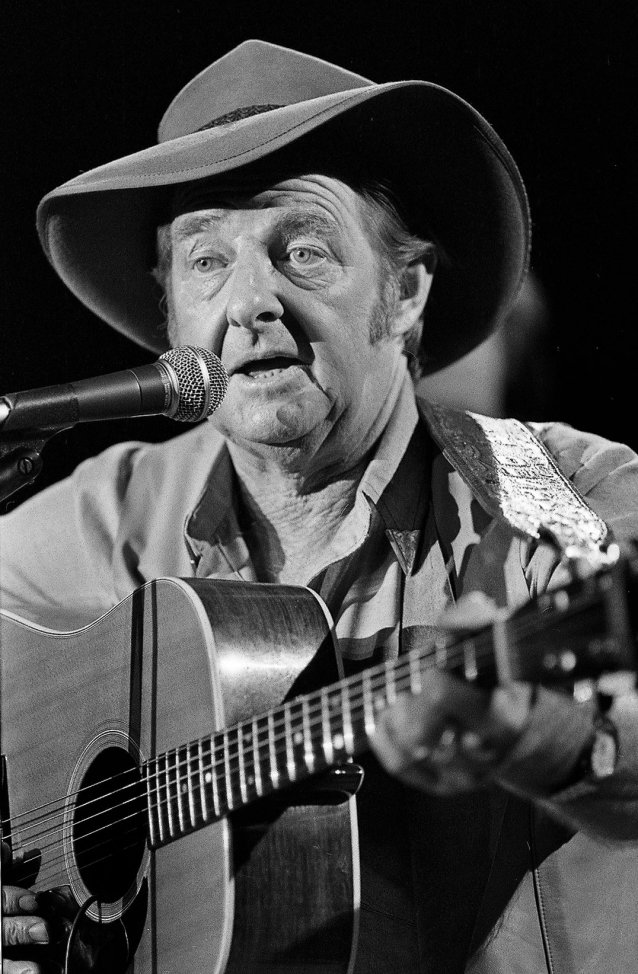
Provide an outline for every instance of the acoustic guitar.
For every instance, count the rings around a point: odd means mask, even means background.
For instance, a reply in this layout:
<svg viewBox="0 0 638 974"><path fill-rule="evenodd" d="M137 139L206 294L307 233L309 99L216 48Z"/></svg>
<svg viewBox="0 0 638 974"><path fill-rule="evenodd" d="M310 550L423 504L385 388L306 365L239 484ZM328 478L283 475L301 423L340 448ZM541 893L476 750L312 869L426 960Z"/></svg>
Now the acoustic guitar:
<svg viewBox="0 0 638 974"><path fill-rule="evenodd" d="M403 691L418 692L425 669L436 665L484 687L503 679L528 680L568 688L604 673L635 670L636 566L624 562L541 598L505 621L458 640L446 635L429 640L404 655L344 680L339 676L329 614L317 595L305 588L232 581L164 579L152 581L89 626L73 632L54 632L0 612L3 833L17 867L11 881L41 889L68 886L85 926L121 935L121 966L140 974L175 974L188 971L234 974L347 973L354 965L359 890L355 797L362 771L351 761L365 746L377 713Z"/></svg>

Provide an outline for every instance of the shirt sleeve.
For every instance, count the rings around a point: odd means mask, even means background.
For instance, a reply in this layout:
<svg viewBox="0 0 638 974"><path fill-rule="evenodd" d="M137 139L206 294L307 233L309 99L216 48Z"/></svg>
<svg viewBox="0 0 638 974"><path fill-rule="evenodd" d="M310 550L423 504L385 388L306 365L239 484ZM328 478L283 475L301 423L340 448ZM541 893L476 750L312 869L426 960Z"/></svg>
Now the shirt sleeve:
<svg viewBox="0 0 638 974"><path fill-rule="evenodd" d="M638 537L638 456L628 447L592 434L583 433L561 424L549 424L536 430L563 473L568 477L593 509L606 523L614 540L626 551ZM582 782L549 795L536 792L536 799L547 811L574 827L605 837L635 842L638 837L638 698L634 691L615 700L611 713L619 732L619 764L616 774L600 783ZM555 760L567 757L592 726L592 707L584 704L581 713L572 712L568 720L564 710L553 702L555 694L541 690L540 701L514 756L523 792L534 795L532 765L537 766L538 742L545 739ZM534 597L547 588L565 584L569 579L556 554L547 546L523 545L523 563L530 592ZM525 754L529 747L530 761L527 772ZM559 751L554 745L559 739L562 743Z"/></svg>
<svg viewBox="0 0 638 974"><path fill-rule="evenodd" d="M114 544L126 492L141 444L125 443L112 447L97 457L82 463L70 477L45 490L0 519L0 607L47 628L67 630L88 624L118 602L114 589L111 567Z"/></svg>
<svg viewBox="0 0 638 974"><path fill-rule="evenodd" d="M536 427L537 434L556 461L563 474L569 479L591 507L603 520L610 530L610 540L615 540L623 550L628 550L632 541L638 540L638 456L628 446L607 440L599 436L578 431L564 424L554 423ZM566 584L568 577L566 572L559 567L559 559L549 546L539 546L524 541L521 546L523 566L530 595L536 597L548 588Z"/></svg>
<svg viewBox="0 0 638 974"><path fill-rule="evenodd" d="M571 479L581 494L609 527L616 541L624 547L631 540L638 539L638 456L628 446L607 440L599 436L583 433L561 424L552 424L541 438L567 477Z"/></svg>

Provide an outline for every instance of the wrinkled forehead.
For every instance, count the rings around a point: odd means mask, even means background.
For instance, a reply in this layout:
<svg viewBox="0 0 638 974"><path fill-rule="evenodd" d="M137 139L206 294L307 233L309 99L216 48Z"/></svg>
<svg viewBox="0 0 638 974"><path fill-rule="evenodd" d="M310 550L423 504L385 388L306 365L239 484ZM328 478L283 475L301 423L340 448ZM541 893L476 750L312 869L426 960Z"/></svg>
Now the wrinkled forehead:
<svg viewBox="0 0 638 974"><path fill-rule="evenodd" d="M226 174L223 179L217 178L179 185L173 192L170 217L172 221L184 215L203 210L261 209L273 206L296 206L324 208L337 211L344 208L358 213L360 193L354 188L337 177L309 173L289 174L275 173L251 177L241 173L236 175Z"/></svg>

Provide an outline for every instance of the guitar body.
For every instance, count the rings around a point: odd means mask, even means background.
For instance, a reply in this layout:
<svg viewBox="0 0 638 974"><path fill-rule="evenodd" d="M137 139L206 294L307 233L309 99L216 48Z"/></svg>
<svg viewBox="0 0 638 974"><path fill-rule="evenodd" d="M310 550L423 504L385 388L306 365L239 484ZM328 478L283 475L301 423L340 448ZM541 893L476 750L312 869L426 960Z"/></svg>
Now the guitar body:
<svg viewBox="0 0 638 974"><path fill-rule="evenodd" d="M4 830L18 861L23 858L22 879L40 889L69 885L79 905L85 904L88 918L109 930L126 926L129 942L138 945L128 969L136 974L176 974L183 971L274 974L280 970L346 972L353 965L358 886L354 800L309 788L281 792L277 801L264 799L156 849L147 847L144 816L129 816L128 827L116 830L108 857L80 855L106 820L107 789L100 791L94 820L85 812L78 816L75 795L89 783L98 789L103 778L127 776L140 792L136 767L159 753L250 717L336 677L329 626L320 602L309 590L227 581L162 579L148 584L90 626L73 633L53 633L1 613L2 681L1 735L10 828ZM102 902L89 902L96 893Z"/></svg>

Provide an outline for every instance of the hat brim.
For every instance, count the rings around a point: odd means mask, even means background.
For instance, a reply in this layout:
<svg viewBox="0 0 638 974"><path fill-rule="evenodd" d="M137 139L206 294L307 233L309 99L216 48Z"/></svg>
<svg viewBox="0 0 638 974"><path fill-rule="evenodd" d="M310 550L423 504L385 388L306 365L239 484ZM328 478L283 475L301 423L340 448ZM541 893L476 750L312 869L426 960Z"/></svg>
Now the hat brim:
<svg viewBox="0 0 638 974"><path fill-rule="evenodd" d="M266 160L275 169L293 154L305 160L308 173L336 156L354 179L377 178L392 185L412 232L433 235L446 256L436 274L427 309L424 336L426 371L434 371L463 355L485 338L511 307L526 272L530 242L530 223L525 189L512 156L490 126L467 102L445 89L424 81L371 85L298 103L168 141L82 174L45 196L38 210L38 232L49 259L70 290L97 315L141 345L158 352L167 348L159 289L151 273L156 260L154 232L169 210L170 186L216 176Z"/></svg>

